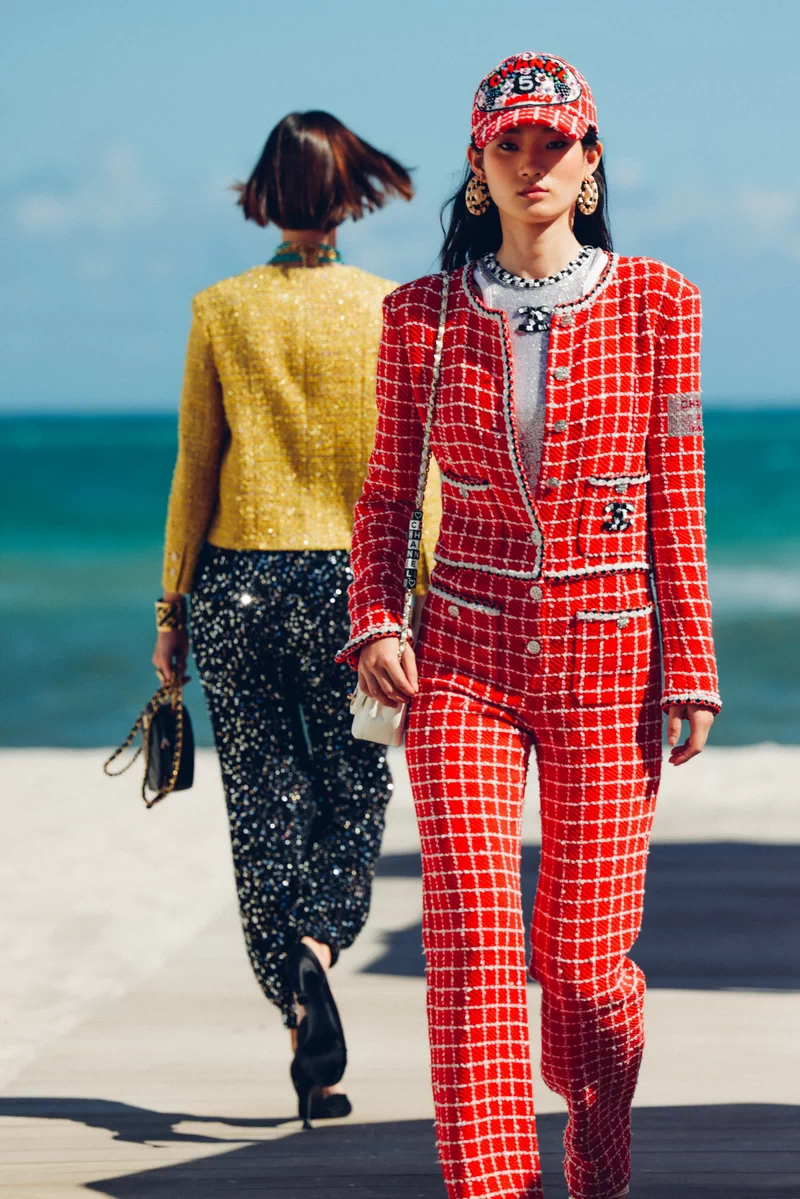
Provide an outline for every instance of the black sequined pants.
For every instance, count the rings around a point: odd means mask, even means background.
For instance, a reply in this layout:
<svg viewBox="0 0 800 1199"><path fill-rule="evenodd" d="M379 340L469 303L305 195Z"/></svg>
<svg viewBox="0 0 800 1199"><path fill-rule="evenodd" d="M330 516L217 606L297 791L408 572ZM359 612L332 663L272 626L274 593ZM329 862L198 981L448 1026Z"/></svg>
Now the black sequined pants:
<svg viewBox="0 0 800 1199"><path fill-rule="evenodd" d="M347 551L233 551L206 545L199 560L191 600L191 622L194 653L209 709L222 773L230 825L236 883L246 943L255 974L266 996L280 1008L287 1026L296 1025L293 998L285 976L287 950L304 934L329 944L335 952L351 945L365 923L392 781L380 746L352 739L346 697L356 679L349 667L334 664L333 653L348 637L347 589L351 576Z"/></svg>

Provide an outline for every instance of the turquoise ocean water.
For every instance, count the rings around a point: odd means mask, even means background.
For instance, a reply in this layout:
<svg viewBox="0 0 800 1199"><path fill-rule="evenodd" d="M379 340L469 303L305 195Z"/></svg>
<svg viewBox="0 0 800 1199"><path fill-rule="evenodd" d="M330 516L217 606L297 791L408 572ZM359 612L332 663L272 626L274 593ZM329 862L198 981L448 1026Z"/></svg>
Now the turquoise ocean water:
<svg viewBox="0 0 800 1199"><path fill-rule="evenodd" d="M0 744L8 746L99 746L119 742L152 689L153 601L159 590L161 540L177 432L172 416L0 417L0 610L4 647L0 690ZM800 615L800 410L709 410L706 414L710 578L724 707L713 734L716 745L735 745L765 741L800 743L800 688L797 667ZM211 743L199 687L195 681L186 694L202 742Z"/></svg>

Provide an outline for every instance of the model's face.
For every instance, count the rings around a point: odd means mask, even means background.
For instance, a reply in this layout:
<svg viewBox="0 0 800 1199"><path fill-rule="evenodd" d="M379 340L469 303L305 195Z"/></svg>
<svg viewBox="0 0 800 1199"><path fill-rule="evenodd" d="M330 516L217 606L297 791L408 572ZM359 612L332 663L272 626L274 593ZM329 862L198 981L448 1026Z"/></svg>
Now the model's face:
<svg viewBox="0 0 800 1199"><path fill-rule="evenodd" d="M550 223L571 210L577 199L583 180L596 170L602 151L601 145L585 150L582 144L549 127L534 125L525 125L505 132L479 152L470 147L468 155L473 171L486 181L492 198L502 215L526 223Z"/></svg>

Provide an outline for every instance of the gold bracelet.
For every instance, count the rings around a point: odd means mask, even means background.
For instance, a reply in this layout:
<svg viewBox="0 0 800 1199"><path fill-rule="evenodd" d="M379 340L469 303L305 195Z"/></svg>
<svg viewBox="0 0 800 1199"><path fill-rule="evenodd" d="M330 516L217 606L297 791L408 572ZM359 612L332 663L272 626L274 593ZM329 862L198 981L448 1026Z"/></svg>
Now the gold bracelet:
<svg viewBox="0 0 800 1199"><path fill-rule="evenodd" d="M156 626L158 631L178 631L186 628L186 619L187 611L185 597L181 597L179 601L171 601L159 600L155 602Z"/></svg>

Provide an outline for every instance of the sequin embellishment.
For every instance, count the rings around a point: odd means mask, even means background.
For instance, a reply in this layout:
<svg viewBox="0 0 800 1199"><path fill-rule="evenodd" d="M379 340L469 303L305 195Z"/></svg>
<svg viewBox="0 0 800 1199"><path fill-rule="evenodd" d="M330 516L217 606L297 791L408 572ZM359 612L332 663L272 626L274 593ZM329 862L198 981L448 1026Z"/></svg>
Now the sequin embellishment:
<svg viewBox="0 0 800 1199"><path fill-rule="evenodd" d="M294 1001L285 976L287 950L304 934L343 950L352 944L366 919L392 781L380 746L352 739L346 697L353 683L349 666L334 663L333 651L348 633L347 588L352 578L347 551L237 551L205 545L201 553L191 604L193 647L211 717L225 792L241 918L252 967L266 997L279 1007L289 1028L296 1024Z"/></svg>

